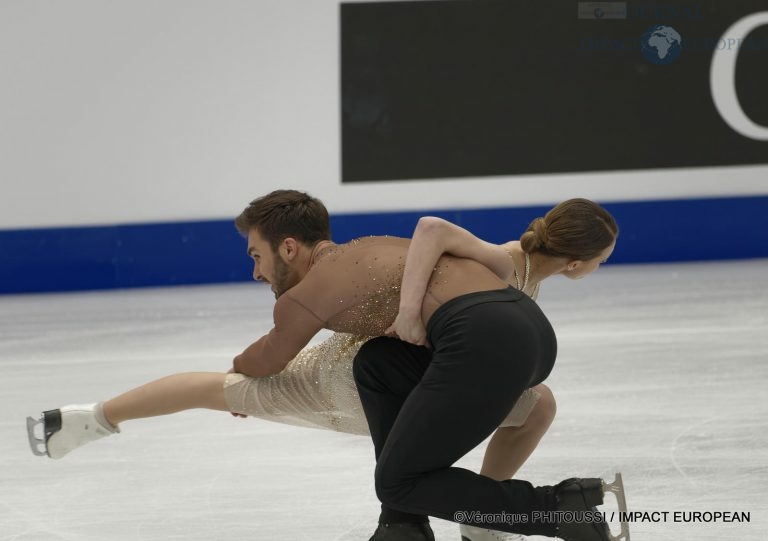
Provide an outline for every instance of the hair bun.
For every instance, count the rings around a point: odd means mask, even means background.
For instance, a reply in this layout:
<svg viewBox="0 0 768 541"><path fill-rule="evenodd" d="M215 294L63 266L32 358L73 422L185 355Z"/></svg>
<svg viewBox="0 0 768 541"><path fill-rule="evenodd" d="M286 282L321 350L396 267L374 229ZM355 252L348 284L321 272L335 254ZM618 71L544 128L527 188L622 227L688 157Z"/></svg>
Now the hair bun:
<svg viewBox="0 0 768 541"><path fill-rule="evenodd" d="M546 248L548 241L548 230L547 225L544 218L539 217L534 220L531 224L531 229L535 236L536 242L536 246L540 248Z"/></svg>
<svg viewBox="0 0 768 541"><path fill-rule="evenodd" d="M545 255L555 257L564 257L569 259L586 261L597 257L615 241L618 234L618 227L612 215L598 204L585 199L571 199L558 204L543 217L534 219L520 239L522 249L527 253L541 252Z"/></svg>
<svg viewBox="0 0 768 541"><path fill-rule="evenodd" d="M524 252L529 253L542 250L546 250L548 239L548 232L546 223L543 217L539 217L532 221L524 234L520 237L521 246Z"/></svg>

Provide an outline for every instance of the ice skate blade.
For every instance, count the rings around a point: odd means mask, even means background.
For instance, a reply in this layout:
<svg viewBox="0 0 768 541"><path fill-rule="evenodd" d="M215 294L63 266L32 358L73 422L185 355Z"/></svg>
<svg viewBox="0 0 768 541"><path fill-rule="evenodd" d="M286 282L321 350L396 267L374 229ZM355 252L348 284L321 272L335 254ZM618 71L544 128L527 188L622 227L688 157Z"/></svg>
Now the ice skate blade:
<svg viewBox="0 0 768 541"><path fill-rule="evenodd" d="M525 541L526 538L519 534L492 530L477 526L471 526L461 523L460 528L461 541Z"/></svg>
<svg viewBox="0 0 768 541"><path fill-rule="evenodd" d="M605 493L612 492L616 497L620 512L626 514L628 510L627 507L624 487L621 473L616 473L614 481L611 483L607 483L603 480L603 492ZM621 540L626 541L630 541L630 536L628 524L625 520L621 520L620 525L620 533L615 536L609 532L609 534L611 541L617 541Z"/></svg>
<svg viewBox="0 0 768 541"><path fill-rule="evenodd" d="M43 425L43 433L44 431L44 421L41 419L34 419L30 417L27 417L27 428L30 447L34 455L39 456L47 456L47 447L44 438L40 438L35 435L35 427L39 425Z"/></svg>

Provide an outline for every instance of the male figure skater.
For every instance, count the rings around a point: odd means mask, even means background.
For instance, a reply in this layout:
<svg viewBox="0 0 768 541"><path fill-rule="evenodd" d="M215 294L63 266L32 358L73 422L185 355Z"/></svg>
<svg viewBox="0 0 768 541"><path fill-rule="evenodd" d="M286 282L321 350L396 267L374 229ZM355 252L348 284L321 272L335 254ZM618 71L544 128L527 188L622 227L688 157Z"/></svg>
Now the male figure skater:
<svg viewBox="0 0 768 541"><path fill-rule="evenodd" d="M326 215L295 218L280 210L289 201L310 197L294 191L278 191L252 202L235 221L239 230L248 237L248 253L254 260L254 277L270 283L277 299L274 310L274 328L235 358L233 370L257 378L277 373L322 329L379 337L361 348L354 371L377 452L376 487L379 498L396 513L433 516L499 530L585 541L608 541L610 534L604 522L592 521L589 512L602 503L604 490L619 491L620 487L603 483L600 479L568 479L555 486L535 487L523 480L496 481L450 465L486 438L506 415L524 389L544 380L554 365L556 346L554 332L539 307L522 292L509 287L491 271L474 260L442 256L430 279L420 312L434 351L383 336L398 314L401 287L409 240L389 237L369 237L338 246L330 241ZM373 539L429 539L429 533L421 524L404 522L397 529L381 523ZM585 511L586 521L559 522L557 511ZM499 517L496 522L488 522L488 516Z"/></svg>

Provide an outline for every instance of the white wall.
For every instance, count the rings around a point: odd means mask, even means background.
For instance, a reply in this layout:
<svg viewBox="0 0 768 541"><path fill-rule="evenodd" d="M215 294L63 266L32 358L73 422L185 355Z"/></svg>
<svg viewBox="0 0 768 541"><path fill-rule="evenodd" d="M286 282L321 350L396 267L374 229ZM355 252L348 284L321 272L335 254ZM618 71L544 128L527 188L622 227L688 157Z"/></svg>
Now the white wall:
<svg viewBox="0 0 768 541"><path fill-rule="evenodd" d="M338 0L2 0L0 7L0 228L230 218L253 198L278 187L304 188L325 201L331 212L547 204L576 195L607 201L768 193L768 167L752 167L520 177L347 185L340 184Z"/></svg>

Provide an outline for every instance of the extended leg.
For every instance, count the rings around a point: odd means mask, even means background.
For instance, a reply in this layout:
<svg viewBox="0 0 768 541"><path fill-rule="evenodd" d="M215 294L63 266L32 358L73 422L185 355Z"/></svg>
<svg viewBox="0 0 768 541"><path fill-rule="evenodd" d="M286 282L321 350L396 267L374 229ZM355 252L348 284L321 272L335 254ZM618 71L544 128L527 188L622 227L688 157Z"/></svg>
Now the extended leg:
<svg viewBox="0 0 768 541"><path fill-rule="evenodd" d="M94 440L119 432L118 424L128 420L168 414L195 408L203 408L228 411L224 398L223 385L226 374L214 373L187 373L165 377L129 391L104 403L66 406L44 412L39 420L27 418L27 427L31 449L35 455L47 455L52 458L61 458L74 449Z"/></svg>
<svg viewBox="0 0 768 541"><path fill-rule="evenodd" d="M224 398L223 385L226 373L201 373L181 373L162 378L136 388L105 402L103 406L105 416L110 423L116 426L124 421L170 414L190 409L202 408L223 411L229 411Z"/></svg>

